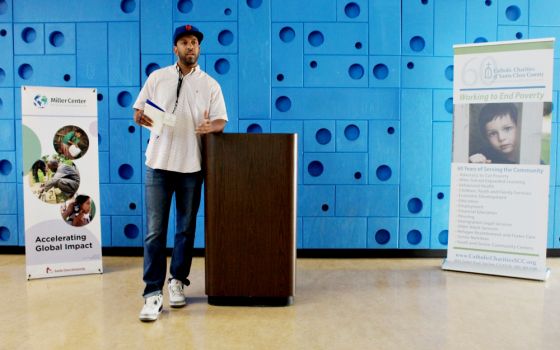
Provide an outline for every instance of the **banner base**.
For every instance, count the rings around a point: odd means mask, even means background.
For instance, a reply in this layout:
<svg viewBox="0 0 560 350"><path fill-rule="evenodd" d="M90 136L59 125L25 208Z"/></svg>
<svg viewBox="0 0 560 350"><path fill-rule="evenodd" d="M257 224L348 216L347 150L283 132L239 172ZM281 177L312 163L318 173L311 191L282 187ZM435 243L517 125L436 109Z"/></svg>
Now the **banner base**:
<svg viewBox="0 0 560 350"><path fill-rule="evenodd" d="M455 262L444 259L442 263L442 269L445 270L474 273L493 275L526 279L543 281L547 280L550 274L550 269L546 268L543 270L527 270L510 268L493 266L488 265L474 264Z"/></svg>

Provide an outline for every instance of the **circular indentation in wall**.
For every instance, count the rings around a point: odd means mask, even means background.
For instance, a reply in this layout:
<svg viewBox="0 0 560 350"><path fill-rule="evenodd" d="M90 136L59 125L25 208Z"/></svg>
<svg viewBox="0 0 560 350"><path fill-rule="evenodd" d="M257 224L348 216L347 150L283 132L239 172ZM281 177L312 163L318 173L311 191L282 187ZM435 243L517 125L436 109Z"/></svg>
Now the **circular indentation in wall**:
<svg viewBox="0 0 560 350"><path fill-rule="evenodd" d="M279 81L283 81L285 77L284 76L283 74L277 74L276 78L278 82Z"/></svg>
<svg viewBox="0 0 560 350"><path fill-rule="evenodd" d="M452 114L453 112L453 98L449 97L451 98L447 98L444 104L444 107L447 112Z"/></svg>
<svg viewBox="0 0 560 350"><path fill-rule="evenodd" d="M27 64L22 64L18 69L18 74L22 79L27 80L31 78L33 74L33 69L31 65Z"/></svg>
<svg viewBox="0 0 560 350"><path fill-rule="evenodd" d="M134 170L132 166L128 164L121 164L118 169L118 173L119 177L123 179L128 180L132 178L134 174Z"/></svg>
<svg viewBox="0 0 560 350"><path fill-rule="evenodd" d="M324 167L322 163L319 161L313 161L309 163L308 168L308 172L312 177L316 177L320 176L323 172L324 171Z"/></svg>
<svg viewBox="0 0 560 350"><path fill-rule="evenodd" d="M135 0L122 0L121 3L121 9L123 12L128 14L133 12L135 10L136 4Z"/></svg>
<svg viewBox="0 0 560 350"><path fill-rule="evenodd" d="M103 94L99 93L97 95L97 101L103 101L104 97Z"/></svg>
<svg viewBox="0 0 560 350"><path fill-rule="evenodd" d="M412 245L416 245L420 243L422 239L422 234L419 230L413 229L407 233L407 239L408 243Z"/></svg>
<svg viewBox="0 0 560 350"><path fill-rule="evenodd" d="M521 14L521 11L519 7L514 5L507 7L505 13L507 19L511 21L516 21L520 18Z"/></svg>
<svg viewBox="0 0 560 350"><path fill-rule="evenodd" d="M8 5L6 1L4 0L0 0L0 15L3 15L7 13L8 9Z"/></svg>
<svg viewBox="0 0 560 350"><path fill-rule="evenodd" d="M389 231L385 229L379 229L375 234L375 240L378 244L383 245L387 244L390 240L391 236Z"/></svg>
<svg viewBox="0 0 560 350"><path fill-rule="evenodd" d="M394 135L395 129L394 127L393 127L388 127L387 129L387 133L392 135L393 133Z"/></svg>
<svg viewBox="0 0 560 350"><path fill-rule="evenodd" d="M428 4L428 0L421 0L421 2L423 5L427 5Z"/></svg>
<svg viewBox="0 0 560 350"><path fill-rule="evenodd" d="M152 62L147 65L145 69L145 75L148 76L153 72L158 69L160 68L159 64L155 63Z"/></svg>
<svg viewBox="0 0 560 350"><path fill-rule="evenodd" d="M373 69L373 74L375 78L379 80L383 80L387 78L389 73L388 68L385 64L381 63L377 64L376 64Z"/></svg>
<svg viewBox="0 0 560 350"><path fill-rule="evenodd" d="M517 32L515 35L516 38L518 39L522 39L523 37L523 33L521 32Z"/></svg>
<svg viewBox="0 0 560 350"><path fill-rule="evenodd" d="M9 160L3 159L4 160L0 160L0 174L4 175L5 176L10 174L12 170L13 167L11 162Z"/></svg>
<svg viewBox="0 0 560 350"><path fill-rule="evenodd" d="M53 31L49 36L49 42L52 46L57 47L59 47L63 45L64 41L64 35L62 32L58 31Z"/></svg>
<svg viewBox="0 0 560 350"><path fill-rule="evenodd" d="M1 97L0 98L0 110L2 110L3 106L3 101Z"/></svg>
<svg viewBox="0 0 560 350"><path fill-rule="evenodd" d="M409 69L413 69L414 67L414 63L411 61L407 63L407 68Z"/></svg>
<svg viewBox="0 0 560 350"><path fill-rule="evenodd" d="M130 133L134 133L136 130L135 126L131 125L128 127L128 132Z"/></svg>
<svg viewBox="0 0 560 350"><path fill-rule="evenodd" d="M288 26L282 28L279 33L279 36L282 41L286 43L293 41L295 37L295 33L294 29Z"/></svg>
<svg viewBox="0 0 560 350"><path fill-rule="evenodd" d="M122 91L118 94L117 99L118 105L124 108L130 106L132 102L132 95L127 91Z"/></svg>
<svg viewBox="0 0 560 350"><path fill-rule="evenodd" d="M287 112L291 107L291 100L286 96L281 96L277 98L275 102L276 109L281 112Z"/></svg>
<svg viewBox="0 0 560 350"><path fill-rule="evenodd" d="M66 74L63 76L63 80L67 82L71 80L71 76L69 74Z"/></svg>
<svg viewBox="0 0 560 350"><path fill-rule="evenodd" d="M410 39L409 44L410 47L412 51L418 52L422 51L425 47L425 41L423 37L419 36L415 36Z"/></svg>
<svg viewBox="0 0 560 350"><path fill-rule="evenodd" d="M438 193L437 194L437 198L441 200L442 199L445 197L444 193L440 192Z"/></svg>
<svg viewBox="0 0 560 350"><path fill-rule="evenodd" d="M315 68L318 66L317 62L315 60L311 60L313 61L310 61L310 67L314 69Z"/></svg>
<svg viewBox="0 0 560 350"><path fill-rule="evenodd" d="M101 138L102 138L100 134L98 132L98 146L102 144L102 142Z"/></svg>
<svg viewBox="0 0 560 350"><path fill-rule="evenodd" d="M4 37L5 36L7 35L7 31L5 29L1 29L0 32L0 36Z"/></svg>
<svg viewBox="0 0 560 350"><path fill-rule="evenodd" d="M31 43L36 40L37 34L34 28L30 27L25 27L27 28L24 28L21 34L22 40L27 43Z"/></svg>
<svg viewBox="0 0 560 350"><path fill-rule="evenodd" d="M250 133L262 133L263 131L262 126L256 123L251 123L247 128L247 132Z"/></svg>
<svg viewBox="0 0 560 350"><path fill-rule="evenodd" d="M488 42L488 40L484 37L477 37L476 39L475 37L474 43L481 43Z"/></svg>
<svg viewBox="0 0 560 350"><path fill-rule="evenodd" d="M224 11L224 13L226 16L230 16L232 14L232 10L230 8L226 8Z"/></svg>
<svg viewBox="0 0 560 350"><path fill-rule="evenodd" d="M129 209L134 210L137 208L137 207L136 203L132 203L134 202L130 203L129 204Z"/></svg>
<svg viewBox="0 0 560 350"><path fill-rule="evenodd" d="M357 180L361 179L362 177L362 173L358 171L359 172L355 172L354 174L354 178Z"/></svg>
<svg viewBox="0 0 560 350"><path fill-rule="evenodd" d="M385 165L380 165L376 170L376 174L377 178L381 181L386 181L391 178L392 174L392 170L389 166Z"/></svg>
<svg viewBox="0 0 560 350"><path fill-rule="evenodd" d="M322 211L327 212L329 209L329 205L327 204L323 204L321 207Z"/></svg>
<svg viewBox="0 0 560 350"><path fill-rule="evenodd" d="M364 74L364 69L362 65L358 64L353 64L349 67L348 72L349 75L352 79L357 80L358 80L362 78Z"/></svg>
<svg viewBox="0 0 560 350"><path fill-rule="evenodd" d="M485 0L485 5L487 6L491 6L492 5L492 1L490 0Z"/></svg>
<svg viewBox="0 0 560 350"><path fill-rule="evenodd" d="M355 18L359 16L360 14L360 7L357 3L353 2L351 2L347 4L344 9L345 15L349 18Z"/></svg>
<svg viewBox="0 0 560 350"><path fill-rule="evenodd" d="M442 230L438 235L438 239L439 243L443 245L447 245L448 243L448 230Z"/></svg>
<svg viewBox="0 0 560 350"><path fill-rule="evenodd" d="M190 0L179 0L177 4L178 11L185 14L190 12L193 8L193 2Z"/></svg>
<svg viewBox="0 0 560 350"><path fill-rule="evenodd" d="M254 9L259 8L262 4L262 0L247 0L247 4L250 8Z"/></svg>
<svg viewBox="0 0 560 350"><path fill-rule="evenodd" d="M324 40L324 38L323 34L319 31L312 31L308 36L308 42L309 42L311 46L317 47L323 44Z"/></svg>
<svg viewBox="0 0 560 350"><path fill-rule="evenodd" d="M423 207L423 203L420 199L415 197L415 198L410 199L408 202L407 207L410 213L416 214L420 212L421 211Z"/></svg>
<svg viewBox="0 0 560 350"><path fill-rule="evenodd" d="M347 140L352 141L354 141L358 139L360 135L360 131L359 127L353 124L349 124L344 130L344 134Z"/></svg>
<svg viewBox="0 0 560 350"><path fill-rule="evenodd" d="M332 136L331 132L327 129L326 128L322 128L316 131L315 138L316 140L319 144L324 145L328 144L331 140Z"/></svg>
<svg viewBox="0 0 560 350"><path fill-rule="evenodd" d="M360 42L356 42L354 46L355 46L356 49L361 49L363 46L364 45Z"/></svg>
<svg viewBox="0 0 560 350"><path fill-rule="evenodd" d="M228 60L223 58L221 58L217 60L214 65L214 68L217 73L221 75L224 75L228 73L230 69L230 64Z"/></svg>
<svg viewBox="0 0 560 350"><path fill-rule="evenodd" d="M132 239L136 239L134 238L138 237L140 231L138 227L134 224L126 224L124 228L124 234L127 238Z"/></svg>
<svg viewBox="0 0 560 350"><path fill-rule="evenodd" d="M219 43L223 46L227 46L231 45L234 39L234 37L233 33L229 30L225 29L226 30L223 30L219 33L218 38Z"/></svg>
<svg viewBox="0 0 560 350"><path fill-rule="evenodd" d="M454 66L452 65L450 65L446 67L445 72L445 76L447 80L452 81L453 81L453 74Z"/></svg>
<svg viewBox="0 0 560 350"><path fill-rule="evenodd" d="M5 79L6 75L5 71L1 68L0 69L0 82L3 82Z"/></svg>
<svg viewBox="0 0 560 350"><path fill-rule="evenodd" d="M11 235L10 231L7 227L3 226L0 226L0 240L3 241L7 241L10 239L10 235Z"/></svg>

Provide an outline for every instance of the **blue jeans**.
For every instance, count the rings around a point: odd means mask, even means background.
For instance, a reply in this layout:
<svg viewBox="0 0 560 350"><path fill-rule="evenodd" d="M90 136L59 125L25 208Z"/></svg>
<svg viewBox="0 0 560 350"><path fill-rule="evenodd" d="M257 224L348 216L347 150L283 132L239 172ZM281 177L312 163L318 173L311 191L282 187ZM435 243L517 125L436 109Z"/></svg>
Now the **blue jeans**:
<svg viewBox="0 0 560 350"><path fill-rule="evenodd" d="M165 283L166 269L166 246L169 215L173 194L175 194L176 208L176 226L174 244L171 260L170 273L171 277L182 281L186 286L190 283L187 278L190 272L192 260L196 225L196 218L200 203L202 182L203 182L202 172L190 173L183 173L147 168L145 183L145 196L147 223L147 231L144 247L144 272L143 279L146 284L143 295L147 297L161 292Z"/></svg>

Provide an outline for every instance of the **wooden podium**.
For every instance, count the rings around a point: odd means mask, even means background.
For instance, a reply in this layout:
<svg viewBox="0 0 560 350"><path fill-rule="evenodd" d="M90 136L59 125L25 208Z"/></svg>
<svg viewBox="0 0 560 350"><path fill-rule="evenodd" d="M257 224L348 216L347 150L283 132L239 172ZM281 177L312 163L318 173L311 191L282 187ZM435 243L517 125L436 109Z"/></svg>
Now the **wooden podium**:
<svg viewBox="0 0 560 350"><path fill-rule="evenodd" d="M295 290L295 263L297 160L297 134L208 134L204 138L205 208L205 260L206 292L210 305L264 305L283 306L292 304Z"/></svg>

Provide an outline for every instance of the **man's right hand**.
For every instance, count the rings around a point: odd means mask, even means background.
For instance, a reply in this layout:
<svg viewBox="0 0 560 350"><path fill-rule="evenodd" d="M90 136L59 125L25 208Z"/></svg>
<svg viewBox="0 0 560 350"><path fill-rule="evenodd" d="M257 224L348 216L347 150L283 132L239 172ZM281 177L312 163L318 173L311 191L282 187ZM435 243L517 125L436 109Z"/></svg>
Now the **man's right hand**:
<svg viewBox="0 0 560 350"><path fill-rule="evenodd" d="M136 109L134 115L134 120L136 124L143 126L151 127L153 122L152 119L147 116L143 113L143 110Z"/></svg>

